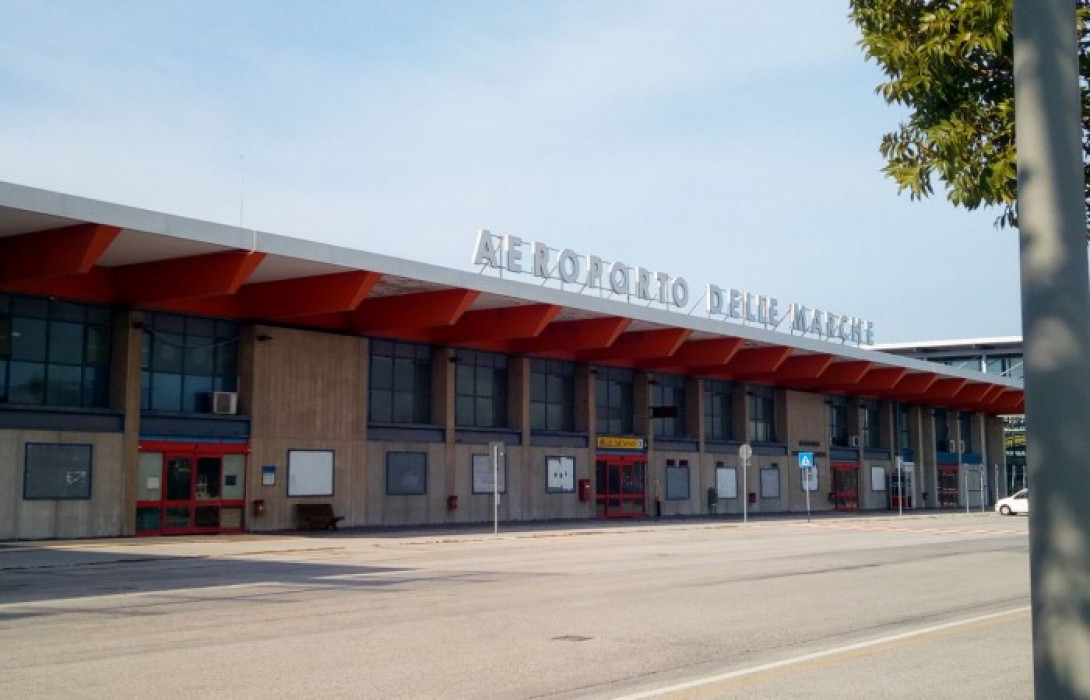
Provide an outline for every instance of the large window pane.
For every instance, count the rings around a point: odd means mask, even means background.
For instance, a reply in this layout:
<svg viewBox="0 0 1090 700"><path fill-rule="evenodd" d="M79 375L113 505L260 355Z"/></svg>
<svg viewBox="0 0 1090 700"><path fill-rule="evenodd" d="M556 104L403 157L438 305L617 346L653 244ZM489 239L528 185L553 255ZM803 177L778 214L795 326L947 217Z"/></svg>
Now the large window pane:
<svg viewBox="0 0 1090 700"><path fill-rule="evenodd" d="M151 403L150 409L158 411L180 411L182 407L182 375L156 372L151 375L152 384Z"/></svg>
<svg viewBox="0 0 1090 700"><path fill-rule="evenodd" d="M372 340L370 344L369 369L369 421L380 423L425 423L430 420L432 359L432 349L428 346L384 340Z"/></svg>
<svg viewBox="0 0 1090 700"><path fill-rule="evenodd" d="M58 365L49 365L48 370L48 376L46 398L46 404L57 406L81 406L82 384L81 370L80 366Z"/></svg>
<svg viewBox="0 0 1090 700"><path fill-rule="evenodd" d="M49 359L51 363L60 363L78 365L82 363L84 342L83 337L84 328L82 324L54 322L49 325Z"/></svg>
<svg viewBox="0 0 1090 700"><path fill-rule="evenodd" d="M150 364L151 373L145 375L142 390L142 409L149 410L195 413L208 413L211 409L211 393L217 391L235 391L237 387L237 347L238 327L237 323L170 314L148 313L145 322L147 330L144 335L144 361Z"/></svg>
<svg viewBox="0 0 1090 700"><path fill-rule="evenodd" d="M44 362L46 358L47 322L43 320L17 317L12 319L12 349L11 356L13 360L24 360Z"/></svg>
<svg viewBox="0 0 1090 700"><path fill-rule="evenodd" d="M462 427L477 427L484 428L507 427L507 380L506 357L495 353L462 350L457 354L458 368L456 372L456 424Z"/></svg>
<svg viewBox="0 0 1090 700"><path fill-rule="evenodd" d="M100 366L109 364L110 344L109 328L102 326L89 326L86 328L84 362L88 365L96 365Z"/></svg>
<svg viewBox="0 0 1090 700"><path fill-rule="evenodd" d="M186 350L185 359L185 374L210 375L215 372L214 354L215 356L214 348L211 344L211 339L208 339L208 345L190 347ZM191 338L189 342L194 342Z"/></svg>
<svg viewBox="0 0 1090 700"><path fill-rule="evenodd" d="M370 387L373 395L377 390L389 390L394 387L393 370L394 363L392 358L386 356L372 355L370 362Z"/></svg>
<svg viewBox="0 0 1090 700"><path fill-rule="evenodd" d="M394 406L393 409L393 422L402 423L411 423L415 422L415 414L414 416L415 404L414 397L412 393L402 391L393 393Z"/></svg>
<svg viewBox="0 0 1090 700"><path fill-rule="evenodd" d="M10 404L43 404L45 396L45 365L41 363L17 362L9 362L9 385L8 394Z"/></svg>
<svg viewBox="0 0 1090 700"><path fill-rule="evenodd" d="M211 411L211 394L213 390L213 377L207 376L186 374L183 378L183 390L182 394L183 402L182 410L186 412L196 412L205 413Z"/></svg>
<svg viewBox="0 0 1090 700"><path fill-rule="evenodd" d="M158 372L167 372L182 373L184 366L184 356L183 349L185 341L185 336L164 333L154 335L154 350L152 356L152 368Z"/></svg>
<svg viewBox="0 0 1090 700"><path fill-rule="evenodd" d="M574 431L574 363L533 358L531 362L530 394L531 429L537 431Z"/></svg>

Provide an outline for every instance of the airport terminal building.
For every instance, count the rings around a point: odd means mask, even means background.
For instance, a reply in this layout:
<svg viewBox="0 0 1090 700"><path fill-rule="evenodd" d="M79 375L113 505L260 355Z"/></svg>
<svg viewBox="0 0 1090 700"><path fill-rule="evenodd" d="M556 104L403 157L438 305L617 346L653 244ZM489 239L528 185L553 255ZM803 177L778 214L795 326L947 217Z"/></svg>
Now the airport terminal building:
<svg viewBox="0 0 1090 700"><path fill-rule="evenodd" d="M474 267L461 271L0 182L0 540L283 530L296 527L302 505L327 505L349 527L486 522L494 517L493 491L501 493L497 516L503 521L727 515L846 510L983 506L1007 481L1002 416L1023 412L1022 383L1016 379L876 351L870 322L715 284L694 285L681 276L487 232L466 236Z"/></svg>

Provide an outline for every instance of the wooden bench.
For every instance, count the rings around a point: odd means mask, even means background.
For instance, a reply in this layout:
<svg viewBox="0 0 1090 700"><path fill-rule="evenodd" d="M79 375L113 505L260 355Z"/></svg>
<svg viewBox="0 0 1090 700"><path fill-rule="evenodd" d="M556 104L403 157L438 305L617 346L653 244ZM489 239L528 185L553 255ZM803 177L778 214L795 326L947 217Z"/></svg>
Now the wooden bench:
<svg viewBox="0 0 1090 700"><path fill-rule="evenodd" d="M331 503L318 503L316 504L296 504L296 511L298 528L302 530L319 529L337 529L337 523L345 518L342 516L335 516Z"/></svg>

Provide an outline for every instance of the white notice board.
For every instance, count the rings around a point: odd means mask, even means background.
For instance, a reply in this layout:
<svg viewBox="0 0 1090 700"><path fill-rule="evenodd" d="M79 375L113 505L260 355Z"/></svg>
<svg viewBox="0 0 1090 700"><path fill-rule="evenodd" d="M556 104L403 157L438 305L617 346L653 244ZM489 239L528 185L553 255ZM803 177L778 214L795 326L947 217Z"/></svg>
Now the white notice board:
<svg viewBox="0 0 1090 700"><path fill-rule="evenodd" d="M476 494L489 494L494 493L493 468L490 455L484 454L474 454L472 458L472 492ZM498 493L506 493L506 480L505 476L506 468L505 459L501 458L498 470Z"/></svg>
<svg viewBox="0 0 1090 700"><path fill-rule="evenodd" d="M717 494L720 499L730 499L737 498L737 469L733 467L716 467L716 474Z"/></svg>
<svg viewBox="0 0 1090 700"><path fill-rule="evenodd" d="M546 457L547 480L546 487L546 493L570 493L574 491L574 458L565 456Z"/></svg>
<svg viewBox="0 0 1090 700"><path fill-rule="evenodd" d="M334 492L334 452L330 450L288 450L288 497L315 496L332 496Z"/></svg>

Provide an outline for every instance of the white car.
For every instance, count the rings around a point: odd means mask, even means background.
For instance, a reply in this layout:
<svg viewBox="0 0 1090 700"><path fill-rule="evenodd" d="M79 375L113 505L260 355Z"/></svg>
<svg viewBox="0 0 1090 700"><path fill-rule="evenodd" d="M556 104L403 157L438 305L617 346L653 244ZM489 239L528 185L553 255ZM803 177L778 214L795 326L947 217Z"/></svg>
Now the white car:
<svg viewBox="0 0 1090 700"><path fill-rule="evenodd" d="M1029 513L1028 489L1023 489L1010 496L1002 499L995 504L995 511L1003 515L1027 514Z"/></svg>

